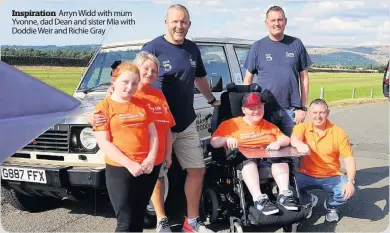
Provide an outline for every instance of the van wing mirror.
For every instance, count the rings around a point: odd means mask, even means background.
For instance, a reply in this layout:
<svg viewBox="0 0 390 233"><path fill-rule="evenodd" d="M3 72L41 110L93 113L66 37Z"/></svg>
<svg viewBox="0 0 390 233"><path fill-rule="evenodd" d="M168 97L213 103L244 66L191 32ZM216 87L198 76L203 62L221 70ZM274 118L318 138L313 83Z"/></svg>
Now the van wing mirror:
<svg viewBox="0 0 390 233"><path fill-rule="evenodd" d="M221 76L211 76L209 83L210 81L210 88L211 92L221 92L223 91L223 87L222 78Z"/></svg>

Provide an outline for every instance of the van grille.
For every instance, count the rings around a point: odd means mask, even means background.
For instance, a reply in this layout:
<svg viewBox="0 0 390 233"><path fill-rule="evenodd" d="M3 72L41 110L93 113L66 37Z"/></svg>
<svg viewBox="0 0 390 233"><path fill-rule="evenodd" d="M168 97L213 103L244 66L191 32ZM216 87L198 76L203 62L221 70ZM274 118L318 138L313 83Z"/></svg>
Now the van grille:
<svg viewBox="0 0 390 233"><path fill-rule="evenodd" d="M54 126L45 132L37 138L36 138L34 142L27 145L22 149L25 150L33 151L56 152L69 152L69 126L67 125L58 125Z"/></svg>

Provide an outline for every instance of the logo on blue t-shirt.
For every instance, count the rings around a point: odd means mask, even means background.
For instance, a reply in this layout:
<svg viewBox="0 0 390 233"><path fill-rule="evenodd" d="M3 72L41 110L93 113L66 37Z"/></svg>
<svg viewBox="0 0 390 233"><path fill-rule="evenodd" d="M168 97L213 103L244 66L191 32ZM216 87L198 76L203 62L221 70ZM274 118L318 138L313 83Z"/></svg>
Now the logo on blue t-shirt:
<svg viewBox="0 0 390 233"><path fill-rule="evenodd" d="M168 72L172 70L172 66L170 65L170 61L168 60L164 61L162 61L163 66L165 71Z"/></svg>
<svg viewBox="0 0 390 233"><path fill-rule="evenodd" d="M265 54L266 60L268 61L272 61L272 55L270 54Z"/></svg>
<svg viewBox="0 0 390 233"><path fill-rule="evenodd" d="M196 61L193 61L190 57L189 61L190 61L192 67L196 67Z"/></svg>
<svg viewBox="0 0 390 233"><path fill-rule="evenodd" d="M286 57L295 57L295 54L293 53L286 52Z"/></svg>

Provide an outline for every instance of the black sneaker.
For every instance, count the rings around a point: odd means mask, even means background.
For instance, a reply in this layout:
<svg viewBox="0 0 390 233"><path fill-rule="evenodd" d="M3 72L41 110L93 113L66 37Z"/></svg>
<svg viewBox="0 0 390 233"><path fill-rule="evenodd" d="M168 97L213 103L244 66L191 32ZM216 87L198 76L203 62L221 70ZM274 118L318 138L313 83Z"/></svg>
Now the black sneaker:
<svg viewBox="0 0 390 233"><path fill-rule="evenodd" d="M279 212L279 210L269 199L267 195L263 194L259 199L259 200L254 202L254 207L255 205L256 209L263 213L265 215L270 215L275 214Z"/></svg>
<svg viewBox="0 0 390 233"><path fill-rule="evenodd" d="M326 202L328 201L326 199L324 202L324 208L325 208L327 212L325 216L326 221L331 222L337 222L339 221L339 217L338 210L335 208L328 207Z"/></svg>
<svg viewBox="0 0 390 233"><path fill-rule="evenodd" d="M293 196L293 192L290 190L286 190L281 193L283 194L278 195L277 201L282 205L285 209L294 211L298 211L299 207L299 206Z"/></svg>

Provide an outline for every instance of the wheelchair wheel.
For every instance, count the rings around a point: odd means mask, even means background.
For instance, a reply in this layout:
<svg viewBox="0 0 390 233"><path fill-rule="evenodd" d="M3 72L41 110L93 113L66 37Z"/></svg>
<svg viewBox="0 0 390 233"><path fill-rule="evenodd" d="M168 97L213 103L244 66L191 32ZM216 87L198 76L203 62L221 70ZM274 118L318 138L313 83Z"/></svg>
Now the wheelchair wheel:
<svg viewBox="0 0 390 233"><path fill-rule="evenodd" d="M283 227L283 232L297 232L298 223L294 223L296 224L291 224L293 225Z"/></svg>
<svg viewBox="0 0 390 233"><path fill-rule="evenodd" d="M202 216L204 220L208 217L210 223L214 223L219 219L219 215L218 211L219 207L219 203L216 192L212 189L208 188L210 189L206 189L203 191L201 207L202 208L201 213L204 215Z"/></svg>
<svg viewBox="0 0 390 233"><path fill-rule="evenodd" d="M241 223L235 222L234 223L233 228L233 232L236 233L243 233L243 229L241 225L239 224Z"/></svg>

